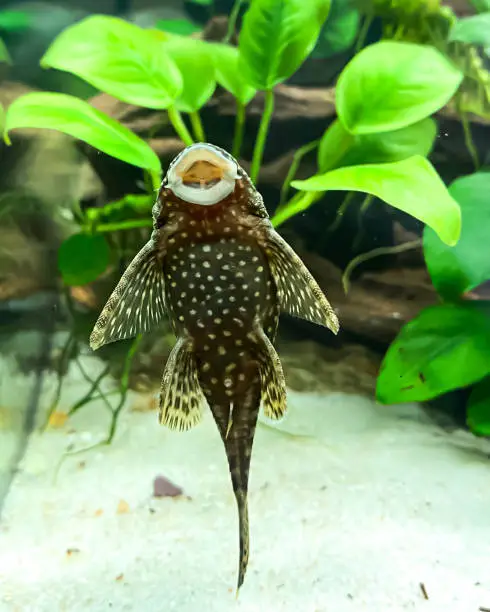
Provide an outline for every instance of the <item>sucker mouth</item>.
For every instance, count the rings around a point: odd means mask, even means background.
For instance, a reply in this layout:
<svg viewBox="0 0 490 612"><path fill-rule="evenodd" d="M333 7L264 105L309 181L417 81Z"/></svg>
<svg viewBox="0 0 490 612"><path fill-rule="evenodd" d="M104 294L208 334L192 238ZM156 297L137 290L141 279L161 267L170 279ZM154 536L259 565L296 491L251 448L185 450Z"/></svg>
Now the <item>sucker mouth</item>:
<svg viewBox="0 0 490 612"><path fill-rule="evenodd" d="M219 202L229 195L235 188L235 182L239 177L237 163L225 157L216 149L210 145L200 143L191 146L180 155L169 169L168 176L168 186L176 196L187 202L205 205L211 205Z"/></svg>
<svg viewBox="0 0 490 612"><path fill-rule="evenodd" d="M189 187L204 189L210 188L218 184L224 177L224 169L206 159L202 159L192 163L190 167L180 173L176 172L180 175L183 184Z"/></svg>

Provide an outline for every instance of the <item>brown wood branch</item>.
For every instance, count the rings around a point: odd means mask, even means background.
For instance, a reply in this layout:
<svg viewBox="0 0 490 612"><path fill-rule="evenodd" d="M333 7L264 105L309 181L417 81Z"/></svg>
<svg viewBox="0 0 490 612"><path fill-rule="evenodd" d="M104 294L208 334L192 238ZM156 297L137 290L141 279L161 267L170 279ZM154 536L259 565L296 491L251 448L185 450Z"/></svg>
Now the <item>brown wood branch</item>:
<svg viewBox="0 0 490 612"><path fill-rule="evenodd" d="M307 117L311 119L330 119L336 116L335 99L335 87L322 88L318 87L310 88L285 85L278 85L275 89L275 98L274 121L286 121L295 118ZM210 104L219 115L227 116L235 114L236 107L234 97L227 92L222 92L214 97ZM262 116L264 95L260 91L247 107L247 113L251 116ZM459 117L454 104L451 102L435 114L446 119L459 121ZM484 125L490 125L489 119L470 113L468 117L470 121Z"/></svg>

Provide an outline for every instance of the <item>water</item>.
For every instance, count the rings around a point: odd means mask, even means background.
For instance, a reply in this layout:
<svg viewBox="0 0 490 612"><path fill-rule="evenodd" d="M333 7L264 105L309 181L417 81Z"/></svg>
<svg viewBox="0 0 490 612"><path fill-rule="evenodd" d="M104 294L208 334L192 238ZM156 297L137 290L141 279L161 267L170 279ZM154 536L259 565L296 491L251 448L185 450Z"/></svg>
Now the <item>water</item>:
<svg viewBox="0 0 490 612"><path fill-rule="evenodd" d="M6 113L12 145L2 147L0 182L0 612L211 610L329 611L490 610L488 523L490 456L488 403L488 268L485 245L490 228L488 206L488 109L481 75L488 61L482 46L457 48L445 42L443 52L456 62L477 52L483 64L472 63L461 86L471 104L470 131L453 103L431 104L458 70L441 63L424 78L430 55L414 71L408 55L396 73L403 76L401 83L385 86L399 47L362 69L365 75L387 70L367 96L368 78L356 80L363 104L357 118L398 108L396 120L417 108L417 98L392 98L413 78L413 92L426 92L427 112L419 121L354 139L334 117L343 113L335 81L359 48L378 41L394 22L400 39L413 41L413 32L393 6L370 24L356 7L335 1L312 56L285 76L272 94L254 93L251 82L261 78L277 48L265 49L251 77L228 48L217 60L219 88L208 58L186 38L193 61L186 64L174 49L177 71L184 71L183 92L168 114L158 106L171 89L172 70L162 62L161 36L146 39L144 53L132 29L120 37L113 22L97 21L79 36L85 52L73 55L68 48L48 60L61 70L40 69L39 61L59 32L96 12L120 16L142 27L234 42L247 3L224 1L69 3L55 10L51 3L11 2L0 16L0 33L13 63L1 63L0 102L5 107L31 90L62 92L88 102L138 136L95 130L93 120L73 109L68 129L55 97L27 115ZM240 163L252 177L259 167L258 188L277 229L300 256L335 309L341 325L340 334L283 314L275 344L287 381L288 411L282 422L270 422L261 413L253 447L249 492L251 551L245 583L235 601L238 554L238 517L223 445L208 408L198 426L179 434L157 424L161 374L176 340L166 319L149 333L91 350L87 339L110 293L151 232L151 211L160 177L190 137L199 140L204 139L235 153L241 142ZM359 188L345 183L309 202L284 185L292 164L295 178L304 180L319 172L322 160L345 168L359 182L368 163L382 164L381 174ZM102 73L108 43L112 63L104 86L70 74L62 62L76 56ZM429 159L435 173L420 179L420 158L393 188L386 165L406 161L413 154ZM411 15L421 38L421 22L446 42L448 10ZM433 236L423 250L424 222L449 240L462 212L462 239L451 252ZM407 344L392 344L428 312L436 313ZM319 14L295 13L301 36L307 36ZM245 84L237 93L247 105L245 124L230 91ZM262 28L280 27L287 2L272 9L277 21ZM202 96L200 112L188 112L195 95ZM127 98L143 87L145 104ZM268 134L261 159L258 133ZM257 24L243 35L253 37L261 31ZM94 39L102 42L91 65ZM48 126L51 108L57 108L56 122ZM433 43L417 38L422 53ZM453 7L459 20L466 16L455 2ZM131 85L143 65L147 73ZM355 86L344 99L355 100Z"/></svg>

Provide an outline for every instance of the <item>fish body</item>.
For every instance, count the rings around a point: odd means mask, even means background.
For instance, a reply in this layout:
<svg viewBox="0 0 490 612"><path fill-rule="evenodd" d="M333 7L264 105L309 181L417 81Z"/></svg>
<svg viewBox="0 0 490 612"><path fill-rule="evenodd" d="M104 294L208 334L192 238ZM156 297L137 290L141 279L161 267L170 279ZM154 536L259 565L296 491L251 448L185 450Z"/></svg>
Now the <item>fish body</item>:
<svg viewBox="0 0 490 612"><path fill-rule="evenodd" d="M273 346L281 310L328 327L336 334L338 330L337 317L320 289L297 255L272 227L261 197L244 171L228 153L212 145L201 143L188 147L174 159L161 186L153 211L154 229L150 240L130 264L100 315L90 338L92 348L152 330L167 313L177 340L164 369L160 397L159 421L171 429L186 430L199 423L204 403L209 405L225 448L238 509L240 555L237 592L243 583L249 556L249 532L247 498L250 461L254 436L260 405L269 419L281 419L286 409L286 387L280 360Z"/></svg>

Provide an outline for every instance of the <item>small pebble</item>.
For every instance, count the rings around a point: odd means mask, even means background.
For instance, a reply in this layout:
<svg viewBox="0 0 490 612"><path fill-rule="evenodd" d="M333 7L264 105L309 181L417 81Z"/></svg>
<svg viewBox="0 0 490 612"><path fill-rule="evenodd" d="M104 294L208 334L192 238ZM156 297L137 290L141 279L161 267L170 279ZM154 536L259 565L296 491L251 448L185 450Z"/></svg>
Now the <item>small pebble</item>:
<svg viewBox="0 0 490 612"><path fill-rule="evenodd" d="M153 494L155 498L164 497L175 497L179 496L183 494L183 489L178 486L174 484L166 478L162 476L158 476L154 479L153 486Z"/></svg>

